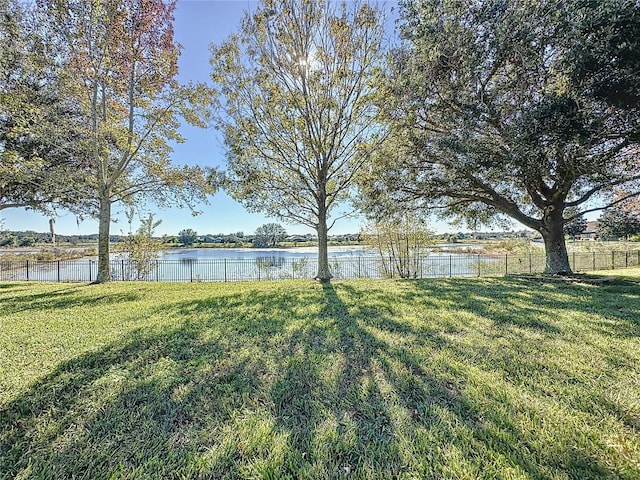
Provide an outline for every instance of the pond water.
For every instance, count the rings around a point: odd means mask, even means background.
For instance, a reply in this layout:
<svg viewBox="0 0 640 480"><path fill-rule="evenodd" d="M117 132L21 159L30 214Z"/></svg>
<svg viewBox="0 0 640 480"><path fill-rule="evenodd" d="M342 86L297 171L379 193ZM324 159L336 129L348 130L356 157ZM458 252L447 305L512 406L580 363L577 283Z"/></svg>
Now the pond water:
<svg viewBox="0 0 640 480"><path fill-rule="evenodd" d="M293 278L313 278L317 271L317 247L300 247L296 248L190 248L170 249L163 251L158 259L141 266L127 259L126 255L113 255L111 261L112 280L139 280L185 282L215 281L266 280ZM329 259L330 269L335 278L381 278L400 275L401 270L413 277L456 276L471 276L509 270L509 263L522 269L532 270L532 258L518 259L516 264L500 257L442 252L433 252L401 268L394 260L381 258L374 249L358 246L329 246ZM68 261L44 262L18 262L11 265L0 266L0 279L9 280L76 281L94 281L97 275L97 262L95 257Z"/></svg>
<svg viewBox="0 0 640 480"><path fill-rule="evenodd" d="M179 248L163 250L160 255L159 260L218 260L222 259L233 260L260 259L299 259L303 258L316 259L318 252L317 247L296 247L292 248ZM328 246L328 254L330 258L363 257L378 256L378 252L373 248L365 246ZM481 245L451 244L437 245L443 251L427 253L430 257L459 256L464 254L448 252L450 250L461 250L471 252L482 247Z"/></svg>
<svg viewBox="0 0 640 480"><path fill-rule="evenodd" d="M236 260L271 258L289 258L293 259L308 258L317 258L317 247L297 247L295 248L184 248L170 249L162 251L159 260L184 260L188 259L197 260L217 260L221 259ZM360 246L329 246L328 251L330 257L366 256L375 255L375 251L369 248Z"/></svg>
<svg viewBox="0 0 640 480"><path fill-rule="evenodd" d="M293 278L313 278L317 271L317 247L300 247L298 248L252 248L172 249L163 251L158 260L146 277L151 280L166 281L205 281L266 280ZM329 247L329 263L332 274L337 278L376 278L397 275L397 265L389 259L382 259L374 249L358 246ZM477 262L477 257L470 259L465 255L438 252L428 254L413 266L416 276L439 276L457 274L468 275L473 274L473 264ZM114 264L113 270L116 277L127 279L132 276L127 270L126 260L121 259Z"/></svg>

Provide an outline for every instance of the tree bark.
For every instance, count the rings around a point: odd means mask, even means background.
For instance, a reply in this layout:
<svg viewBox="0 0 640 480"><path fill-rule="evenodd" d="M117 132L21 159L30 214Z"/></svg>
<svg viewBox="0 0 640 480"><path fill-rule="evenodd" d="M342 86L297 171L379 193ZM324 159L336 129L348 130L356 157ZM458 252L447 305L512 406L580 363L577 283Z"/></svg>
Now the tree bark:
<svg viewBox="0 0 640 480"><path fill-rule="evenodd" d="M318 238L318 270L315 279L322 283L329 283L332 277L329 267L328 256L328 239L327 218L326 209L321 208L316 229Z"/></svg>
<svg viewBox="0 0 640 480"><path fill-rule="evenodd" d="M570 275L573 273L570 266L565 240L563 214L563 208L553 206L548 207L543 219L543 225L540 231L544 240L546 259L545 273L564 275Z"/></svg>
<svg viewBox="0 0 640 480"><path fill-rule="evenodd" d="M111 208L111 200L107 194L100 194L100 200L99 223L98 250L98 271L96 283L102 283L110 281L110 246L109 242L110 236Z"/></svg>
<svg viewBox="0 0 640 480"><path fill-rule="evenodd" d="M51 218L50 220L49 218L50 235L51 243L52 243L54 247L56 243L55 230L55 219Z"/></svg>

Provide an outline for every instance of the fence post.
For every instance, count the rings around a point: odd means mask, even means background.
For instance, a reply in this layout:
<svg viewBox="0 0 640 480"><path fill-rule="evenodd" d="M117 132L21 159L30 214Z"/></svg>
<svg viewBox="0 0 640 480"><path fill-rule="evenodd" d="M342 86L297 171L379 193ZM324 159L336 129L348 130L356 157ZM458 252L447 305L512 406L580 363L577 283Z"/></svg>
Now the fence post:
<svg viewBox="0 0 640 480"><path fill-rule="evenodd" d="M361 278L361 258L362 257L358 256L358 278Z"/></svg>
<svg viewBox="0 0 640 480"><path fill-rule="evenodd" d="M26 260L26 280L29 281L29 260Z"/></svg>
<svg viewBox="0 0 640 480"><path fill-rule="evenodd" d="M93 260L89 259L89 282L93 281L92 280L92 261Z"/></svg>
<svg viewBox="0 0 640 480"><path fill-rule="evenodd" d="M449 276L451 279L452 275L452 255L450 255L449 258Z"/></svg>
<svg viewBox="0 0 640 480"><path fill-rule="evenodd" d="M121 262L121 271L122 281L126 280L125 279L124 268L124 259L122 259Z"/></svg>
<svg viewBox="0 0 640 480"><path fill-rule="evenodd" d="M481 275L481 258L479 253L477 256L478 273L478 277L482 276Z"/></svg>
<svg viewBox="0 0 640 480"><path fill-rule="evenodd" d="M156 258L155 262L156 266L155 270L156 278L156 282L159 282L159 262Z"/></svg>
<svg viewBox="0 0 640 480"><path fill-rule="evenodd" d="M191 261L189 262L190 272L190 281L192 284L193 280L193 262Z"/></svg>
<svg viewBox="0 0 640 480"><path fill-rule="evenodd" d="M615 269L615 251L612 251L611 254L612 270Z"/></svg>
<svg viewBox="0 0 640 480"><path fill-rule="evenodd" d="M61 281L60 266L60 260L58 260L57 263L57 281L59 282Z"/></svg>
<svg viewBox="0 0 640 480"><path fill-rule="evenodd" d="M224 262L224 282L227 282L227 260L225 257Z"/></svg>

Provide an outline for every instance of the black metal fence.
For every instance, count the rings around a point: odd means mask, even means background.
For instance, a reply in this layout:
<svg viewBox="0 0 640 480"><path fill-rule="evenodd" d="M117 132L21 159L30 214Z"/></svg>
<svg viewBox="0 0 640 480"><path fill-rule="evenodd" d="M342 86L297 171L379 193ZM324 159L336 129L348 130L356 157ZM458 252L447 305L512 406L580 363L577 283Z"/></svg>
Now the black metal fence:
<svg viewBox="0 0 640 480"><path fill-rule="evenodd" d="M337 257L330 258L331 274L337 279L370 278L414 278L492 276L542 273L545 267L545 256L537 254L511 255L488 255L433 254L406 262L400 262L392 258L385 259L379 256ZM113 260L111 264L111 279L115 281L202 282L252 281L313 278L317 269L316 258L291 258L271 257L259 259L213 259L155 260L142 264L127 259ZM52 261L0 261L0 281L90 282L97 277L97 262L91 259ZM569 254L570 265L574 272L614 269L640 265L640 250L623 252L593 253L574 252Z"/></svg>

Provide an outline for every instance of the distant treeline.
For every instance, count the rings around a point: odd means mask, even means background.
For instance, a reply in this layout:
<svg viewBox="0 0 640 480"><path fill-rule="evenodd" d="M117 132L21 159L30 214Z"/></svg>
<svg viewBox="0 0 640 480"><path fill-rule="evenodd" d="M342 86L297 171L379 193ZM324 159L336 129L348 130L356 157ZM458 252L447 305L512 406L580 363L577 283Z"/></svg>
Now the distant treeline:
<svg viewBox="0 0 640 480"><path fill-rule="evenodd" d="M39 232L29 230L25 231L0 231L0 247L29 247L38 244L54 244L50 232ZM244 243L252 243L255 235L221 234L213 235L207 234L197 236L195 243L231 244ZM55 234L55 244L72 246L80 244L97 243L98 233L82 235L71 235ZM284 238L284 242L295 243L314 242L318 239L313 235L308 234L304 235L291 235ZM330 236L329 240L335 242L357 242L361 240L359 234L340 235ZM180 244L178 236L166 235L153 238L165 244L176 245ZM110 242L117 243L125 240L128 235L110 235Z"/></svg>
<svg viewBox="0 0 640 480"><path fill-rule="evenodd" d="M50 232L37 232L28 230L26 231L6 231L0 232L0 247L27 247L39 244L53 244ZM507 238L527 238L532 236L532 232L522 230L515 232L495 232L451 233L437 234L433 235L434 240L454 243L467 240L495 240ZM237 245L253 243L255 235L245 235L241 232L231 234L213 234L197 235L194 244L232 244ZM98 233L83 235L69 235L55 234L55 244L61 246L67 245L71 246L80 244L97 243ZM360 234L329 235L329 241L336 243L357 243L363 240ZM304 235L288 235L281 241L291 244L310 242L317 242L317 236L310 234ZM164 235L153 238L167 245L177 246L181 244L177 235ZM128 235L110 235L110 242L117 243L125 240Z"/></svg>
<svg viewBox="0 0 640 480"><path fill-rule="evenodd" d="M0 232L0 245L5 247L18 246L26 247L44 243L54 243L50 233L39 232L28 230L26 231L6 231ZM97 243L98 233L87 235L55 235L55 244L65 244L74 245L84 243ZM113 242L121 241L121 236L111 236Z"/></svg>

